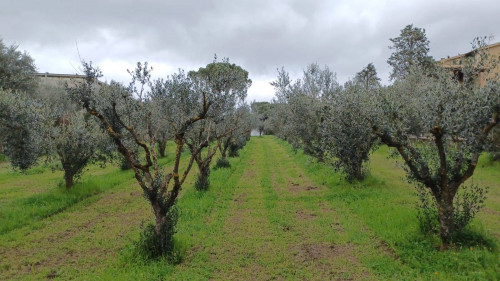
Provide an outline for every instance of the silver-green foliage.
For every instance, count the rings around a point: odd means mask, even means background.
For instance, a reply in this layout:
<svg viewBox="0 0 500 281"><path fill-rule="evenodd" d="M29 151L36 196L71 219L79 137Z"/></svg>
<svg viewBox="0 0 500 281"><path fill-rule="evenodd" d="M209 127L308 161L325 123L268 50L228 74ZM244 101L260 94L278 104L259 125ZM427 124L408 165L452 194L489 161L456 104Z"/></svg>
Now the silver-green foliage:
<svg viewBox="0 0 500 281"><path fill-rule="evenodd" d="M0 40L0 89L11 89L7 90L0 90L0 141L13 166L24 170L36 164L38 159L42 156L47 160L51 160L53 156L57 156L60 160L65 173L66 187L72 186L74 178L79 176L88 164L98 159L106 149L108 142L106 142L96 123L85 116L81 110L79 111L69 99L63 85L45 85L35 78L36 69L33 60L28 54L18 51L16 46L6 47Z"/></svg>
<svg viewBox="0 0 500 281"><path fill-rule="evenodd" d="M322 135L322 144L323 148L330 159L329 161L336 170L342 170L345 174L348 181L362 180L366 174L363 165L369 158L369 154L375 146L376 141L376 137L369 126L366 126L364 108L369 106L369 95L377 95L379 90L373 87L367 87L366 83L359 82L360 84L349 81L345 86L343 90L334 98L328 102L325 102L325 114L324 121L321 125Z"/></svg>
<svg viewBox="0 0 500 281"><path fill-rule="evenodd" d="M463 70L465 82L460 82L449 70L441 69L429 73L415 67L405 79L399 80L378 95L372 95L371 106L366 108L366 122L383 143L396 149L403 158L409 181L423 184L435 199L440 227L440 233L444 249L448 246L453 236L460 228L452 218L457 217L455 197L461 185L474 174L480 154L486 149L488 133L499 123L500 101L500 91L498 77L490 78L484 87L479 87L477 72L493 70L497 63L495 59L491 60L483 50L481 40L478 44L473 55L468 58ZM421 132L422 135L414 135L415 131Z"/></svg>
<svg viewBox="0 0 500 281"><path fill-rule="evenodd" d="M70 91L72 98L97 120L106 131L118 150L132 167L136 179L150 203L155 217L155 245L157 252L161 254L171 251L173 230L175 223L168 215L175 206L177 198L195 159L208 142L203 141L194 145L191 155L186 165L181 165L181 155L189 132L200 122L208 118L216 118L243 88L234 89L227 87L223 76L215 75L212 80L200 78L196 75L187 75L182 70L164 79L151 80L151 68L146 64L138 63L137 68L130 72L132 79L127 87L115 82L109 84L99 83L98 78L102 76L100 70L87 63L82 63L86 76L86 82L74 86ZM159 166L155 145L163 132L171 133L176 146L173 166L167 169ZM221 72L227 71L224 67ZM217 84L217 88L211 86Z"/></svg>
<svg viewBox="0 0 500 281"><path fill-rule="evenodd" d="M34 164L41 151L38 147L37 142L41 140L33 131L36 127L37 122L41 117L38 111L41 102L31 99L38 82L35 76L36 68L33 59L25 52L19 51L17 45L6 46L0 38L0 154L2 149L6 154L11 157L11 163L16 167L25 169Z"/></svg>
<svg viewBox="0 0 500 281"><path fill-rule="evenodd" d="M44 115L43 102L33 98L29 95L23 92L14 92L0 90L0 143L3 143L3 153L8 156L12 166L24 170L36 164L39 157L45 153L45 145L43 131L40 129L46 124L46 119Z"/></svg>
<svg viewBox="0 0 500 281"><path fill-rule="evenodd" d="M270 117L270 121L273 132L278 136L288 141L296 148L303 148L306 153L318 158L321 161L324 157L324 153L321 143L321 134L320 125L324 120L323 112L324 108L322 103L333 98L339 92L341 88L337 81L334 73L330 71L328 67L322 69L316 64L310 64L304 71L304 76L293 83L284 69L278 70L278 79L270 84L275 87L275 98L274 102L273 113Z"/></svg>
<svg viewBox="0 0 500 281"><path fill-rule="evenodd" d="M36 71L36 67L32 58L25 52L19 51L17 45L6 46L0 38L0 89L16 91L23 91L28 93L32 93L36 89L38 82L35 75Z"/></svg>
<svg viewBox="0 0 500 281"><path fill-rule="evenodd" d="M195 186L200 190L206 190L209 185L210 164L218 149L223 159L226 157L227 145L235 132L238 130L241 124L238 112L238 108L243 106L251 81L248 77L248 72L239 66L232 63L227 58L219 62L215 60L204 67L200 68L196 71L189 72L189 76L193 81L197 92L201 91L209 93L209 97L216 97L209 113L205 119L197 123L191 131L186 134L187 144L199 168L199 172L198 179ZM197 153L197 147L202 146L207 148ZM211 144L215 141L216 145Z"/></svg>
<svg viewBox="0 0 500 281"><path fill-rule="evenodd" d="M65 84L58 85L40 85L37 95L43 100L44 104L43 109L46 120L45 125L39 124L39 129L43 129L44 133L47 150L47 159L57 158L61 163L64 173L65 183L68 188L72 186L75 179L79 178L87 166L92 163L99 163L104 164L110 157L114 149L113 145L106 136L104 131L94 119L72 101L66 91ZM76 81L73 83L80 83Z"/></svg>

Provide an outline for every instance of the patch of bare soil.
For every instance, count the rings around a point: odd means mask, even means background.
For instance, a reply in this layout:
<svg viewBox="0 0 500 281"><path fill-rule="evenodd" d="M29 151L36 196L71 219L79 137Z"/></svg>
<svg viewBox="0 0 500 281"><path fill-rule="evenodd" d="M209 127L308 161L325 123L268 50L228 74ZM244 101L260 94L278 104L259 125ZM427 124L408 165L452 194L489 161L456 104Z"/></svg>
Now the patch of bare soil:
<svg viewBox="0 0 500 281"><path fill-rule="evenodd" d="M336 211L332 208L331 207L328 203L329 202L320 202L319 201L318 206L323 213L335 213L336 215Z"/></svg>
<svg viewBox="0 0 500 281"><path fill-rule="evenodd" d="M190 248L187 252L185 256L182 260L182 264L188 264L197 254L202 248L202 247L201 243Z"/></svg>
<svg viewBox="0 0 500 281"><path fill-rule="evenodd" d="M392 259L396 260L399 258L395 251L384 241L382 240L377 244L376 248L390 256Z"/></svg>
<svg viewBox="0 0 500 281"><path fill-rule="evenodd" d="M246 172L245 173L244 177L245 177L250 179L255 177L255 172L253 171L249 170Z"/></svg>
<svg viewBox="0 0 500 281"><path fill-rule="evenodd" d="M246 214L247 213L243 210L239 209L240 210L235 210L231 216L228 220L229 224L233 226L238 226L242 224L243 218Z"/></svg>
<svg viewBox="0 0 500 281"><path fill-rule="evenodd" d="M304 186L297 183L291 182L289 187L288 188L289 191L293 194L294 194L307 191L315 191L320 189L320 187L309 185Z"/></svg>
<svg viewBox="0 0 500 281"><path fill-rule="evenodd" d="M351 244L340 245L324 243L322 244L306 244L300 245L296 251L296 259L302 264L316 268L315 273L314 280L362 280L370 277L369 273L364 269L355 255L356 247ZM362 270L357 271L353 271L353 269L358 267Z"/></svg>
<svg viewBox="0 0 500 281"><path fill-rule="evenodd" d="M243 193L239 195L234 199L232 200L235 202L239 205L243 204L243 202L245 202L247 195L246 193Z"/></svg>
<svg viewBox="0 0 500 281"><path fill-rule="evenodd" d="M336 210L331 207L327 202L319 202L318 205L320 212L324 215L326 215L334 220L330 225L331 228L335 231L341 234L344 233L344 229L341 225L337 220L338 216Z"/></svg>
<svg viewBox="0 0 500 281"><path fill-rule="evenodd" d="M300 246L297 256L304 262L316 261L321 260L332 260L340 258L346 258L350 261L354 263L358 263L359 262L353 254L354 247L350 244L343 245L323 244L305 244Z"/></svg>
<svg viewBox="0 0 500 281"><path fill-rule="evenodd" d="M297 210L295 213L296 219L300 221L307 220L315 219L317 216L316 214L310 211L302 210Z"/></svg>
<svg viewBox="0 0 500 281"><path fill-rule="evenodd" d="M340 234L343 234L344 232L344 228L339 224L341 223L336 222L331 224L330 225L330 226L332 229Z"/></svg>
<svg viewBox="0 0 500 281"><path fill-rule="evenodd" d="M500 216L500 212L493 209L488 208L484 208L480 210L483 211L485 213L495 215Z"/></svg>

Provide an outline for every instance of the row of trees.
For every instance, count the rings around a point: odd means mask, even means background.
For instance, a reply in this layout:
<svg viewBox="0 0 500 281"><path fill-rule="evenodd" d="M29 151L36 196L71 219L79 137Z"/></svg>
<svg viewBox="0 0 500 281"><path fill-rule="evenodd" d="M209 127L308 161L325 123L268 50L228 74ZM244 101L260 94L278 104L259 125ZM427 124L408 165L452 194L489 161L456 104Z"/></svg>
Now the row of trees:
<svg viewBox="0 0 500 281"><path fill-rule="evenodd" d="M381 144L391 147L401 156L408 180L420 187L423 205L427 208L420 210L420 218L428 224L437 223L443 249L447 249L455 235L463 228L479 209L485 198L484 189L475 186L468 188L464 184L474 173L480 154L491 146L490 134L500 121L500 90L498 77L490 74L497 67L497 59L486 54L484 40L476 39L473 44L473 54L467 58L462 70L463 80L454 73L437 65L428 54L428 41L425 35L425 30L409 25L402 30L400 36L391 40L394 52L387 62L394 68L390 78L395 82L387 87L381 86L374 66L370 63L353 78L342 86L336 82L335 75L326 67L322 69L316 64L309 65L305 70L302 78L292 81L284 69L278 70L278 77L272 84L276 90L268 125L271 131L306 153L332 165L335 169L344 171L349 181L362 180L364 176L364 163L368 161L370 152ZM485 87L480 87L477 80L481 71L488 79ZM459 201L457 195L461 186L465 189Z"/></svg>
<svg viewBox="0 0 500 281"><path fill-rule="evenodd" d="M54 158L58 159L63 170L66 186L70 188L89 163L98 162L105 162L112 150L112 146L96 122L88 118L69 97L63 85L41 84L36 75L34 62L28 54L18 51L15 45L7 47L0 41L0 111L0 152L8 156L13 167L25 170L34 165L43 159L45 163L53 162Z"/></svg>
<svg viewBox="0 0 500 281"><path fill-rule="evenodd" d="M235 155L248 139L251 129L250 109L244 102L248 88L251 84L247 71L225 59L213 62L195 71L186 72L182 70L165 78L151 79L152 68L146 63L138 63L135 70L129 72L132 78L128 85L116 82L104 83L98 80L102 77L101 71L90 63L83 62L84 81L74 81L68 85L57 87L39 84L34 75L34 64L27 54L17 51L16 46L8 48L2 45L1 60L9 59L24 66L24 72L8 63L1 65L2 77L0 91L0 142L13 167L24 170L36 164L43 158L47 163L58 157L64 173L66 185L69 189L88 164L96 162L104 163L120 157L131 167L140 186L151 205L155 217L153 254L162 254L173 249L173 236L176 219L176 199L194 163L198 166L199 173L195 188L205 191L209 186L210 164L219 151L219 165L228 167L227 154ZM167 169L158 162L159 158L165 155L168 140L175 143L173 166ZM180 161L184 151L188 156L185 161Z"/></svg>
<svg viewBox="0 0 500 281"><path fill-rule="evenodd" d="M13 166L25 169L35 164L41 158L58 157L65 172L66 186L71 187L75 176L79 175L88 164L121 155L132 169L139 184L152 207L155 218L154 231L157 253L171 251L177 197L194 163L199 171L196 187L201 190L208 188L211 161L220 152L219 166L228 166L227 155L237 155L237 149L244 145L252 127L250 120L254 119L260 132L272 132L321 161L331 164L335 169L344 171L349 181L363 180L365 165L371 151L381 144L393 147L403 160L409 181L416 183L422 191L423 204L432 209L423 211L422 218L436 218L444 250L448 247L456 233L462 229L473 216L484 199L484 193L476 187L461 200L455 200L459 189L473 175L480 154L491 145L491 133L499 123L500 101L498 77L493 77L481 88L476 81L479 73L492 71L498 63L485 53L483 40L475 40L474 53L465 61L462 77L438 67L428 55L428 41L423 30L410 25L403 29L400 36L391 40L394 52L387 62L393 67L391 86L382 87L373 64L369 64L344 85L338 83L334 73L327 67L311 64L305 70L302 78L292 81L284 68L278 70L278 78L272 84L277 92L272 105L253 103L251 109L244 102L248 88L251 84L247 71L227 60L213 62L195 71L185 72L181 70L163 79L152 79L149 64L138 63L136 69L130 72L132 81L127 85L115 82L101 83L101 71L90 63L83 63L84 81L57 90L35 87L34 66L28 55L1 44L0 69L2 76L0 87L0 143ZM165 154L166 143L171 140L175 143L173 166L166 170L157 159ZM185 164L180 165L183 150L188 151ZM426 200L430 196L432 200L430 206Z"/></svg>
<svg viewBox="0 0 500 281"><path fill-rule="evenodd" d="M250 131L243 118L248 109L243 102L248 88L251 84L247 71L225 59L222 63L215 61L204 68L186 73L182 70L164 79L151 80L151 69L145 64L139 64L132 74L132 80L127 89L116 82L107 87L96 83L101 75L98 69L87 63L83 64L87 79L85 83L69 89L71 98L83 107L87 113L93 116L107 132L117 149L132 167L136 178L146 197L150 201L155 217L156 249L161 253L171 251L173 246L174 207L181 188L194 162L198 165L199 173L197 184L197 189L207 189L209 181L210 164L218 148L224 159L227 148L225 144L235 140L239 137L249 135ZM154 148L157 143L165 140L164 134L170 134L175 144L174 164L168 171L158 163L158 156ZM186 144L189 148L190 156L186 165L181 166L181 155Z"/></svg>

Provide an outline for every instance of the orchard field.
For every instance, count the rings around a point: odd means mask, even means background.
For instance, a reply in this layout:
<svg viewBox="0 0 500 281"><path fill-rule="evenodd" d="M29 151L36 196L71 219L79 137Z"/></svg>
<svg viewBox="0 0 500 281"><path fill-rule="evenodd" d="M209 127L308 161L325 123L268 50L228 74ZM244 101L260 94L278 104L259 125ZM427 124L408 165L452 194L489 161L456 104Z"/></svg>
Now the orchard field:
<svg viewBox="0 0 500 281"><path fill-rule="evenodd" d="M438 236L425 236L419 232L415 206L418 200L414 186L406 182L404 172L389 155L389 148L382 146L370 156L370 173L364 181L350 184L343 176L299 151L295 153L289 144L272 136L251 138L238 157L230 158L231 168L212 169L210 190L198 192L194 187L196 168L188 176L177 202L180 213L175 236L175 262L168 262L163 258L149 260L141 259L133 245L140 239L141 224L152 220L151 209L131 171L123 171L109 163L105 168L92 165L77 184L69 191L63 186L62 173L57 166L39 166L29 169L25 175L12 170L8 162L0 162L0 280L273 280L500 280L500 262L498 251L500 236L500 164L481 157L473 182L490 187L485 206L467 228L468 238L448 251L437 251L441 241ZM164 167L172 166L173 154L159 160ZM186 164L188 157L183 156L181 166Z"/></svg>

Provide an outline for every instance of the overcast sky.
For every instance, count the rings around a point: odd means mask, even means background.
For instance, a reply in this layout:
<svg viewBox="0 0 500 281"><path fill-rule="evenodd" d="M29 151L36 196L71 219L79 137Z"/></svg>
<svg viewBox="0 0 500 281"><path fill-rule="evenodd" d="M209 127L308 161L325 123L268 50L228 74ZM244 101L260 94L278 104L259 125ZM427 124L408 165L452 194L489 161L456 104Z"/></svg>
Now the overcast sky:
<svg viewBox="0 0 500 281"><path fill-rule="evenodd" d="M275 79L279 67L284 66L293 79L299 77L303 69L311 62L329 66L341 83L352 77L370 62L374 64L382 80L387 83L390 70L386 62L391 52L389 38L397 37L402 29L409 24L425 29L430 43L430 54L436 59L469 51L472 39L477 36L495 36L491 43L500 41L500 0L466 1L419 0L415 1L363 1L349 0L345 1L253 0L249 1L227 0L146 0L89 0L81 1L59 0L0 0L0 36L6 44L17 44L34 58L39 72L62 73L78 73L80 58L92 61L101 68L107 80L128 81L127 69L133 69L137 61L148 61L154 68L154 76L165 76L181 68L188 70L196 69L212 61L215 53L221 58L225 57L249 71L253 84L249 91L248 100L271 100L274 94L269 82Z"/></svg>

